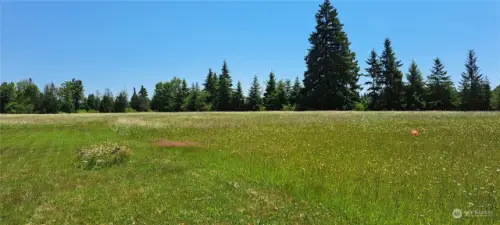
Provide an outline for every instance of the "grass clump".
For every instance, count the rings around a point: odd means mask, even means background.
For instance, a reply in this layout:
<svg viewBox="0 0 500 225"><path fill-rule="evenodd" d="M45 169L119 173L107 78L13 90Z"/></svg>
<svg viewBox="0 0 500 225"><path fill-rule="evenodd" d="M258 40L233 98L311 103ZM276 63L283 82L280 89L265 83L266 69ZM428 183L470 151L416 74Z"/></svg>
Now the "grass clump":
<svg viewBox="0 0 500 225"><path fill-rule="evenodd" d="M85 170L101 169L102 168L110 167L114 165L120 165L126 163L131 154L131 150L125 146L120 146L117 144L109 141L105 141L104 143L97 145L93 145L87 148L81 148L77 150L77 162L76 166Z"/></svg>

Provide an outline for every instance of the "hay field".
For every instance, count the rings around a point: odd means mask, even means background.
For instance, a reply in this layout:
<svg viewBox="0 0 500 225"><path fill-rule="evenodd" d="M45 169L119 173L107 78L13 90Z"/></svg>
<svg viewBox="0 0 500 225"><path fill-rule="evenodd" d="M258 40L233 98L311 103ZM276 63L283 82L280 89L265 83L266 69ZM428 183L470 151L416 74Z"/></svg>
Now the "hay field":
<svg viewBox="0 0 500 225"><path fill-rule="evenodd" d="M500 112L278 112L212 113L139 113L117 114L19 115L0 115L0 224L275 224L500 224ZM125 163L87 169L79 167L78 150L110 142L125 147L131 152ZM164 140L180 143L195 143L188 145L162 146L154 143ZM464 212L460 219L453 218L452 211L457 208ZM420 134L417 138L410 134L416 128ZM481 216L473 212L488 212Z"/></svg>

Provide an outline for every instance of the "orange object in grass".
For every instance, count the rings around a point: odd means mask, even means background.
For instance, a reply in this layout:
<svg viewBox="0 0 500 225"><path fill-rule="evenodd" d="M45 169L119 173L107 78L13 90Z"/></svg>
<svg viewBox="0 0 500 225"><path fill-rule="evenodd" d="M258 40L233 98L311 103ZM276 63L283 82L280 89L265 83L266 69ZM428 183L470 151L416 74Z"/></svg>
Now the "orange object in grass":
<svg viewBox="0 0 500 225"><path fill-rule="evenodd" d="M419 136L419 132L416 130L412 130L411 132L412 136Z"/></svg>

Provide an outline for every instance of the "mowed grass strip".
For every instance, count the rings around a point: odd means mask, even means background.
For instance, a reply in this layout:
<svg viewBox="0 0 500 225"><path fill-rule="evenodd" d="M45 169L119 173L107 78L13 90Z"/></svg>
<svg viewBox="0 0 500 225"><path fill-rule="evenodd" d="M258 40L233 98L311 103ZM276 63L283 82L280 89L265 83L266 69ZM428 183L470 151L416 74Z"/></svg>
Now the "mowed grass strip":
<svg viewBox="0 0 500 225"><path fill-rule="evenodd" d="M248 224L432 224L500 224L499 186L500 180L500 113L416 112L256 112L252 113L154 113L59 115L0 115L0 224L133 224ZM133 152L126 164L96 170L83 170L74 166L78 148L101 144L106 141L128 146ZM452 218L454 208L465 210L485 210L494 212L492 216L482 217L464 216L460 219ZM152 145L155 141L164 139L171 141L197 143L191 146L165 148ZM416 128L420 135L414 138L410 132Z"/></svg>

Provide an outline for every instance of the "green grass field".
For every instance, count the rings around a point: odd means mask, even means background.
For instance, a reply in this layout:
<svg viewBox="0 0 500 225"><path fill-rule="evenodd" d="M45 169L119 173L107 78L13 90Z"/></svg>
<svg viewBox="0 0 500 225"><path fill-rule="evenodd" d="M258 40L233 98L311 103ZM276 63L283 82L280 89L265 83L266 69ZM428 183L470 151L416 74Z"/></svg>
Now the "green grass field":
<svg viewBox="0 0 500 225"><path fill-rule="evenodd" d="M251 113L156 113L37 115L0 115L1 136L0 153L0 224L251 224L500 224L500 113L426 112L255 112ZM127 163L99 169L86 170L75 166L78 148L84 148L109 141L128 147L132 152ZM166 148L151 145L158 139L198 143L196 146ZM465 215L468 210L493 212L491 216ZM455 219L451 213L456 207L464 211L461 219ZM419 130L421 136L413 137L410 133L413 128Z"/></svg>

